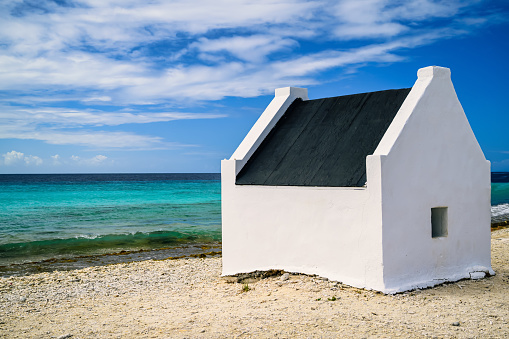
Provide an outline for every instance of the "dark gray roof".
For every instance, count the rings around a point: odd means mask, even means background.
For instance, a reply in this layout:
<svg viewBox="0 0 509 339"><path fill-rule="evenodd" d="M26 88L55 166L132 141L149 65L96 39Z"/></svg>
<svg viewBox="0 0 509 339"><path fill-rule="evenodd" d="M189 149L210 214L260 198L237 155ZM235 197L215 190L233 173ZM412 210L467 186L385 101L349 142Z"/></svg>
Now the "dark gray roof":
<svg viewBox="0 0 509 339"><path fill-rule="evenodd" d="M299 99L295 100L248 161L236 178L236 184L241 185L325 186L338 187L362 187L366 181L366 156L373 153L409 92L410 88L405 89L390 90L305 101Z"/></svg>

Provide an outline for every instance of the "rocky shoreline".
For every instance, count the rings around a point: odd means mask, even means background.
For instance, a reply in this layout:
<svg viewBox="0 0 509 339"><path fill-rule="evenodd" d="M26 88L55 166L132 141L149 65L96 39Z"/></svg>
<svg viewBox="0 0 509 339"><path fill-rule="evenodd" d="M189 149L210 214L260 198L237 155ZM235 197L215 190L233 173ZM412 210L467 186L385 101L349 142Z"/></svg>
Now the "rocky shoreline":
<svg viewBox="0 0 509 339"><path fill-rule="evenodd" d="M509 228L492 232L492 267L498 275L480 280L465 280L428 289L393 295L389 295L353 288L318 277L278 272L240 283L220 277L221 257L185 258L174 260L151 260L94 267L71 271L59 271L0 279L0 338L7 338L288 338L509 338Z"/></svg>

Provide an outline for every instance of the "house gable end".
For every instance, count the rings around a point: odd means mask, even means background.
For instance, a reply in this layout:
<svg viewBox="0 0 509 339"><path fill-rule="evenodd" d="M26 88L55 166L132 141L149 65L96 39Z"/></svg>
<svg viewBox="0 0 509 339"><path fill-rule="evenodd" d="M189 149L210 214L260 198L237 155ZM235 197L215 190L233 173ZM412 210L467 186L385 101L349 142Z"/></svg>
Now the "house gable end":
<svg viewBox="0 0 509 339"><path fill-rule="evenodd" d="M373 155L389 155L393 148L404 148L415 133L419 135L428 134L433 130L435 135L427 136L432 140L442 140L439 133L450 135L462 134L463 142L458 145L459 149L463 148L474 150L478 159L486 160L459 101L450 77L450 70L444 67L430 66L419 70L417 80L375 151Z"/></svg>
<svg viewBox="0 0 509 339"><path fill-rule="evenodd" d="M418 79L374 154L383 157L381 168L382 228L385 290L392 293L420 287L432 286L440 281L467 278L472 271L481 270L492 273L490 262L490 167L473 133L451 82L449 69L435 66L420 70ZM448 228L438 236L433 228L433 211L444 210Z"/></svg>

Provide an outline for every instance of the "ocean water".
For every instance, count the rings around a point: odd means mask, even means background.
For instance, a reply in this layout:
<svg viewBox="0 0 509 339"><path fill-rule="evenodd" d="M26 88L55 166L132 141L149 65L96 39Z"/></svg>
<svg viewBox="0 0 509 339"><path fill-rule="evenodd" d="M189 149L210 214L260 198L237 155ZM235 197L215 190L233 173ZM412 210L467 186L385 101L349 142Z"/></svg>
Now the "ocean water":
<svg viewBox="0 0 509 339"><path fill-rule="evenodd" d="M45 270L78 268L86 266L133 260L156 259L216 251L220 251L221 231L220 174L73 174L69 175L0 175L0 275L8 275ZM492 223L509 220L509 173L492 173Z"/></svg>
<svg viewBox="0 0 509 339"><path fill-rule="evenodd" d="M504 221L509 220L509 172L493 172L491 176L491 200L492 208L491 206L492 223L495 223Z"/></svg>
<svg viewBox="0 0 509 339"><path fill-rule="evenodd" d="M0 266L83 256L94 256L111 253L154 250L163 248L202 247L219 243L221 239L220 174L74 174L70 175L0 175Z"/></svg>

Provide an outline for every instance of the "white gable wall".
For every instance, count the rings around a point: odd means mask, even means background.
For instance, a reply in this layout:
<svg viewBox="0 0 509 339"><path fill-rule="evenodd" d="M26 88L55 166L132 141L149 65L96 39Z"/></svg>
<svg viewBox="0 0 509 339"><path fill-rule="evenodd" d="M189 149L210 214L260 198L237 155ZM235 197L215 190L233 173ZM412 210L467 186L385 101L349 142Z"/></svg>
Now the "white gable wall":
<svg viewBox="0 0 509 339"><path fill-rule="evenodd" d="M488 271L492 274L490 254L490 163L486 161L470 127L452 85L449 69L438 67L429 67L420 70L418 79L374 154L381 157L382 169L383 260L385 292L392 293L419 287L427 287L446 281L453 281L470 277L470 273L476 271ZM431 211L432 207L448 207L448 233L447 237L431 238Z"/></svg>

